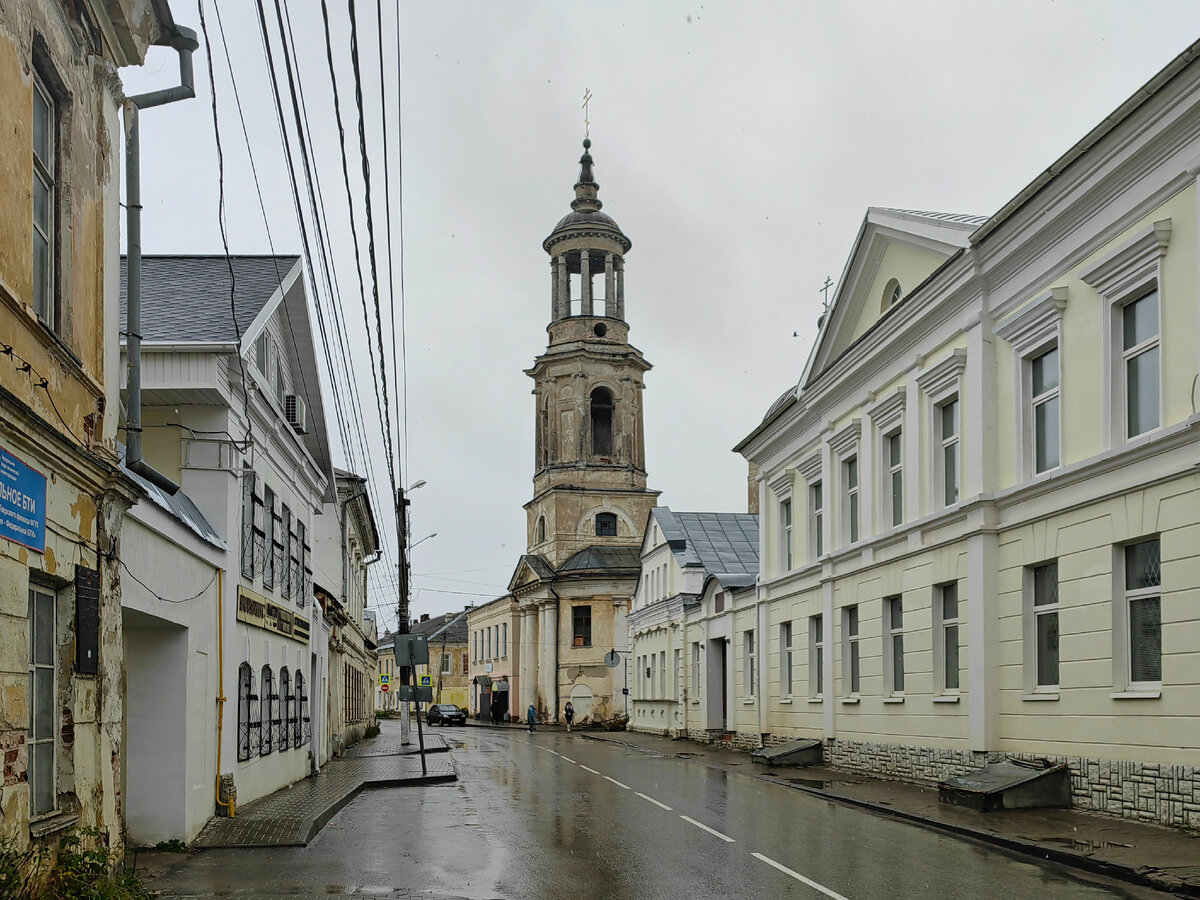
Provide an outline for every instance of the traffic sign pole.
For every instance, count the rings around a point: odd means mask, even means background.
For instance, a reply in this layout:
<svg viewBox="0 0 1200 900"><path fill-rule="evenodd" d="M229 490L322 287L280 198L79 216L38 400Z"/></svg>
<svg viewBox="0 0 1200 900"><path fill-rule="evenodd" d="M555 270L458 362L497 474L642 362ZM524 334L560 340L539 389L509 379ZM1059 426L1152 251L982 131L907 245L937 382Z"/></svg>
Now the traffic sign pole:
<svg viewBox="0 0 1200 900"><path fill-rule="evenodd" d="M419 746L419 750L423 776L428 776L423 737L423 732L420 711L420 703L415 703ZM408 669L412 690L415 697L416 694L415 671L415 665L410 665Z"/></svg>

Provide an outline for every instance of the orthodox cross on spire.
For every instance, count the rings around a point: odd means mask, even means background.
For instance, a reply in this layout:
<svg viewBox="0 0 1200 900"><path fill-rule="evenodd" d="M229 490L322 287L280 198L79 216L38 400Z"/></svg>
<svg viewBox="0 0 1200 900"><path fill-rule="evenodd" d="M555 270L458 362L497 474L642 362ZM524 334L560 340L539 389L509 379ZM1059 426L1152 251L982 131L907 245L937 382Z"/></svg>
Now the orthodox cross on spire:
<svg viewBox="0 0 1200 900"><path fill-rule="evenodd" d="M824 295L823 304L823 311L827 313L829 308L828 292L833 284L831 278L827 275L826 281L820 290Z"/></svg>
<svg viewBox="0 0 1200 900"><path fill-rule="evenodd" d="M589 104L592 98L592 94L589 87L584 93L582 107L585 114L585 139L590 138Z"/></svg>

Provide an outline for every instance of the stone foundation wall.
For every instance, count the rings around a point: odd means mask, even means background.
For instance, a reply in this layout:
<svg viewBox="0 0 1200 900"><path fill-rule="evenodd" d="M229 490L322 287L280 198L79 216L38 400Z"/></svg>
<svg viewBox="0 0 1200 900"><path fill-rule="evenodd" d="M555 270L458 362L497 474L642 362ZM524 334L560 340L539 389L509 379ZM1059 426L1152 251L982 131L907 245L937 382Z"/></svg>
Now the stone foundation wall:
<svg viewBox="0 0 1200 900"><path fill-rule="evenodd" d="M1029 759L1047 759L1053 763L1065 763L1071 771L1073 807L1141 821L1173 826L1200 827L1200 770L1194 767L1067 756L1049 756L971 751L865 742L830 740L825 743L825 764L833 768L870 776L933 784L1006 758Z"/></svg>

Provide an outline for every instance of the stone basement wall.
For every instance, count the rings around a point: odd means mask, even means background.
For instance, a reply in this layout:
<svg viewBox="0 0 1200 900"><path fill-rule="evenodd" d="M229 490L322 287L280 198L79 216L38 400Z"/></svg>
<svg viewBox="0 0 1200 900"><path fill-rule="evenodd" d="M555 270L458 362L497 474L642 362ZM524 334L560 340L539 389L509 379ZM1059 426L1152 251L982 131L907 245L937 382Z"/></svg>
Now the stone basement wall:
<svg viewBox="0 0 1200 900"><path fill-rule="evenodd" d="M1193 767L1063 756L970 751L839 740L825 742L825 763L832 768L870 776L933 784L1007 758L1046 759L1053 763L1064 763L1070 768L1073 807L1141 821L1173 826L1200 827L1200 770Z"/></svg>

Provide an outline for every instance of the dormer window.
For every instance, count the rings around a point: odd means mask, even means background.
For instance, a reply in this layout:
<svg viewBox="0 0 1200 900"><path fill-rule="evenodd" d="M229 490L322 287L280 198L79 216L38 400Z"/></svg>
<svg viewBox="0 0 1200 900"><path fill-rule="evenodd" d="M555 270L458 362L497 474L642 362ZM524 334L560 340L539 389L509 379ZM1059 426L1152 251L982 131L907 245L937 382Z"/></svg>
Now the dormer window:
<svg viewBox="0 0 1200 900"><path fill-rule="evenodd" d="M600 513L596 515L596 536L617 536L617 516L613 513Z"/></svg>
<svg viewBox="0 0 1200 900"><path fill-rule="evenodd" d="M594 390L591 395L591 403L590 416L592 440L592 454L598 456L611 456L613 449L613 395L607 388L599 387Z"/></svg>

